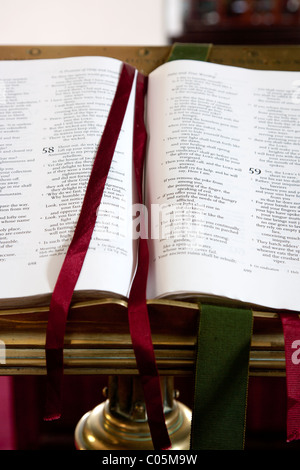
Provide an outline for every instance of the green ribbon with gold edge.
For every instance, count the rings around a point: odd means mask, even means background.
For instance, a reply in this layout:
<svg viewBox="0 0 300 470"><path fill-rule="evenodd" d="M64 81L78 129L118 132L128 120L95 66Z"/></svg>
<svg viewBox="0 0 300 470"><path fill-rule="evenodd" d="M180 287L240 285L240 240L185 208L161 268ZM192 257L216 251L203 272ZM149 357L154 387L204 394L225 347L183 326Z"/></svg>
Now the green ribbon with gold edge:
<svg viewBox="0 0 300 470"><path fill-rule="evenodd" d="M183 43L177 43L175 42L172 47L167 61L180 60L194 60L207 61L213 44L205 44Z"/></svg>

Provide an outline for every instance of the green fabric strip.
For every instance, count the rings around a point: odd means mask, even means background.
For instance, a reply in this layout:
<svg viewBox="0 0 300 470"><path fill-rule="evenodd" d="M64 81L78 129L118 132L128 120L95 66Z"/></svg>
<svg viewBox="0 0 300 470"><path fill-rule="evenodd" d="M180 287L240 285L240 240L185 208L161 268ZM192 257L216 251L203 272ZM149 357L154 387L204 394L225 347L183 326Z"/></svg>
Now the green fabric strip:
<svg viewBox="0 0 300 470"><path fill-rule="evenodd" d="M199 328L195 383L194 406L192 418L191 443L191 450L244 450L248 382L249 359L253 320L251 310L205 305L200 305L200 324Z"/></svg>
<svg viewBox="0 0 300 470"><path fill-rule="evenodd" d="M174 43L171 50L170 54L167 60L168 61L183 59L207 61L213 44L179 43Z"/></svg>

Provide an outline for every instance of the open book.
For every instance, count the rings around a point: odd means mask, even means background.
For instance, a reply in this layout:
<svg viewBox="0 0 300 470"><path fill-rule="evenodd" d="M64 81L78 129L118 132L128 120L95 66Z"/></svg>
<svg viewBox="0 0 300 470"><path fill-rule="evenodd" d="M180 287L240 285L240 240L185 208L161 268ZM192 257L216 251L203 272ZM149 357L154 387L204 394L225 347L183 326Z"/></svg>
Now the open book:
<svg viewBox="0 0 300 470"><path fill-rule="evenodd" d="M256 71L195 61L180 60L166 63L149 74L145 122L149 133L145 169L145 202L150 258L147 297L200 297L234 300L276 309L300 310L300 118L300 72ZM95 57L0 62L0 295L2 307L31 306L47 302L52 292L75 227L96 151L117 85L121 62L115 59ZM140 208L136 203L132 161L133 124L135 100L133 88L105 189L92 239L76 288L77 297L118 296L127 298L135 270Z"/></svg>

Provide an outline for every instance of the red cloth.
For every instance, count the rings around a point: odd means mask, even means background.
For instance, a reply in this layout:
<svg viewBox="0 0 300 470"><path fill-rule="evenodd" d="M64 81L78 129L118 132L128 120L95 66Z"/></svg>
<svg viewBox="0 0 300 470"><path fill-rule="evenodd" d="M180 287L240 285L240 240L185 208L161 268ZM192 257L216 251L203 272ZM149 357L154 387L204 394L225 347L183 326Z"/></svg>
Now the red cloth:
<svg viewBox="0 0 300 470"><path fill-rule="evenodd" d="M14 409L14 400L13 379L12 377L2 376L0 378L0 394L1 398L0 403L0 424L1 422L0 431L0 450L16 450L16 431Z"/></svg>
<svg viewBox="0 0 300 470"><path fill-rule="evenodd" d="M280 315L283 328L285 347L286 371L287 401L287 442L300 439L300 320L297 314L293 313L282 313Z"/></svg>

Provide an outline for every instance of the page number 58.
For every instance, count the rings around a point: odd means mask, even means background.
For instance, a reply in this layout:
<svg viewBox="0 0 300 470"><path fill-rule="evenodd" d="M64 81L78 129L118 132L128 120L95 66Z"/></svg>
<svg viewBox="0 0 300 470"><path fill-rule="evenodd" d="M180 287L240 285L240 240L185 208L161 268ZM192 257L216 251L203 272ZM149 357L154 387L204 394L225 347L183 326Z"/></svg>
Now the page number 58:
<svg viewBox="0 0 300 470"><path fill-rule="evenodd" d="M52 146L48 146L50 147L44 147L43 149L43 153L45 154L49 154L54 152L54 147Z"/></svg>

